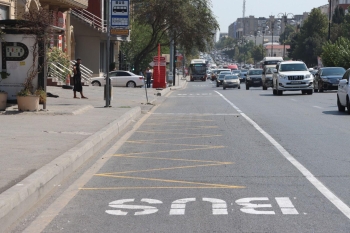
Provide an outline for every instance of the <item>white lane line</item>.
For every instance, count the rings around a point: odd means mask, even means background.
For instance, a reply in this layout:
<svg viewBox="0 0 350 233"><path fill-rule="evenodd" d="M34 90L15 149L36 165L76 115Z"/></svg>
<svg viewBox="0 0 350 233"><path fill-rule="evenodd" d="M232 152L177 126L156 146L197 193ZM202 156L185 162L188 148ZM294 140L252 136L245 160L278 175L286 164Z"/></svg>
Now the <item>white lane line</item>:
<svg viewBox="0 0 350 233"><path fill-rule="evenodd" d="M322 107L317 106L313 106L314 108L323 109Z"/></svg>
<svg viewBox="0 0 350 233"><path fill-rule="evenodd" d="M240 114L234 114L218 113L152 113L152 115L183 115L200 116L237 116Z"/></svg>
<svg viewBox="0 0 350 233"><path fill-rule="evenodd" d="M293 165L299 170L312 185L317 189L332 203L350 220L350 208L339 198L329 189L320 181L305 167L299 162L286 150L271 136L265 131L261 127L245 114L236 106L231 102L223 95L219 92L215 91L237 111L258 131L274 146L275 146L278 151Z"/></svg>

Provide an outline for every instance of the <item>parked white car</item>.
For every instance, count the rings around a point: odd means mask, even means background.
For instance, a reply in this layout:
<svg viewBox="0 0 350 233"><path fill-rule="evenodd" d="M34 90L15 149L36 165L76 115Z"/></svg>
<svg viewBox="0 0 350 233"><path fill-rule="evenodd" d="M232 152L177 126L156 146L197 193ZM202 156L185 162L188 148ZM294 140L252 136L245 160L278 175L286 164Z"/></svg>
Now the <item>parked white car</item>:
<svg viewBox="0 0 350 233"><path fill-rule="evenodd" d="M350 86L349 82L350 70L349 68L345 73L342 78L339 82L337 94L337 102L338 110L342 112L344 112L347 107L348 114L349 113L350 115L350 99L349 101L350 95Z"/></svg>
<svg viewBox="0 0 350 233"><path fill-rule="evenodd" d="M137 75L131 72L127 71L126 71L116 70L118 71L113 71L109 73L111 81L111 85L114 87L142 87L144 84L144 77L140 75ZM94 86L101 86L106 84L105 76L101 76L103 77L96 77L91 79L91 84Z"/></svg>

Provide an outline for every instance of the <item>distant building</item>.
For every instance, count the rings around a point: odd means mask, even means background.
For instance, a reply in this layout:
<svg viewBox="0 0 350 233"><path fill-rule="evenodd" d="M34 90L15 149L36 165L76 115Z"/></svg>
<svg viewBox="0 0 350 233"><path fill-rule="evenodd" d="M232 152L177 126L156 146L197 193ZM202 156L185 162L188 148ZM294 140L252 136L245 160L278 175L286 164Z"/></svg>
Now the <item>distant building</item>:
<svg viewBox="0 0 350 233"><path fill-rule="evenodd" d="M228 37L228 33L226 32L220 32L219 36L219 40L221 40L223 38L227 38Z"/></svg>
<svg viewBox="0 0 350 233"><path fill-rule="evenodd" d="M279 45L278 43L274 43L273 46L273 48L271 43L267 43L269 44L265 44L264 48L265 46L267 56L272 57L283 57L283 53L284 45ZM285 55L287 55L287 50L290 49L290 45L285 45ZM274 54L271 54L272 53Z"/></svg>
<svg viewBox="0 0 350 233"><path fill-rule="evenodd" d="M323 5L319 7L317 8L320 9L322 13L328 16L329 14L329 4L325 4L327 5Z"/></svg>

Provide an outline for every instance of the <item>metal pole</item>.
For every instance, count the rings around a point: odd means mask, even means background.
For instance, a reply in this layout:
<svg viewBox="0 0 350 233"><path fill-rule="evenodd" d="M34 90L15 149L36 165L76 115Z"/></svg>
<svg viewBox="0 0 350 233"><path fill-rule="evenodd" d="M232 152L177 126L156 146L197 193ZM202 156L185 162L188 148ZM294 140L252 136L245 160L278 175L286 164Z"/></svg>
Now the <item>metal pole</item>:
<svg viewBox="0 0 350 233"><path fill-rule="evenodd" d="M107 3L106 11L107 13L107 47L106 45L107 53L107 61L106 68L107 72L106 79L106 102L105 107L110 107L110 83L109 72L110 54L110 17L111 11L110 13L111 5L110 7L111 1L109 0Z"/></svg>
<svg viewBox="0 0 350 233"><path fill-rule="evenodd" d="M263 28L263 34L262 47L262 58L264 58L264 40L265 28Z"/></svg>
<svg viewBox="0 0 350 233"><path fill-rule="evenodd" d="M273 45L274 41L273 40L274 26L274 22L273 21L271 27L272 25L272 42L271 53L271 57L273 57Z"/></svg>
<svg viewBox="0 0 350 233"><path fill-rule="evenodd" d="M283 60L285 57L285 42L286 28L287 21L287 17L285 14L284 19L285 24L284 29L283 44Z"/></svg>
<svg viewBox="0 0 350 233"><path fill-rule="evenodd" d="M332 0L329 0L329 18L328 33L328 40L330 40L331 32L331 20L332 8L331 10L332 6Z"/></svg>
<svg viewBox="0 0 350 233"><path fill-rule="evenodd" d="M174 59L173 74L173 86L175 86L176 82L175 83L176 68L175 58L176 54L176 42L175 38L176 36L176 32L174 32L174 41L173 39L174 43L173 47L174 49L174 53L173 51Z"/></svg>

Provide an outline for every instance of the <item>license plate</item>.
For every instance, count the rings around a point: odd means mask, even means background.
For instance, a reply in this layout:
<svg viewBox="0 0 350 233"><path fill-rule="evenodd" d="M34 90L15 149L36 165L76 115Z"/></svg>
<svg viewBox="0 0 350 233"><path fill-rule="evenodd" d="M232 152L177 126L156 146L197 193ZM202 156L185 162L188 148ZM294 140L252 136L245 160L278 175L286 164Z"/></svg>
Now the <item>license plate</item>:
<svg viewBox="0 0 350 233"><path fill-rule="evenodd" d="M297 81L293 81L290 83L295 84L301 84L303 82Z"/></svg>

